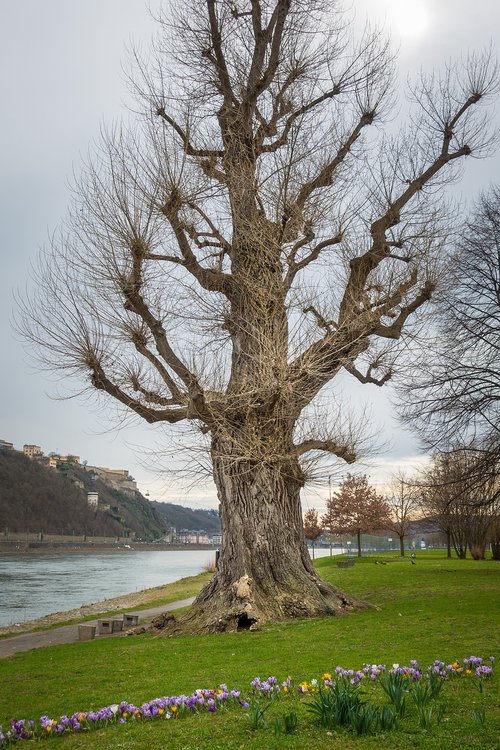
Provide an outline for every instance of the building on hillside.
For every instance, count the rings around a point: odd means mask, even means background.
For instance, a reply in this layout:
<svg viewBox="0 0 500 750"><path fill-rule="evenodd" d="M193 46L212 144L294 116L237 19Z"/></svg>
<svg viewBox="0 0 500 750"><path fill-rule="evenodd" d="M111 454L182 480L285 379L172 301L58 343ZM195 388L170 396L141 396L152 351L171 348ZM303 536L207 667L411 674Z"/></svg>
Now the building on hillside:
<svg viewBox="0 0 500 750"><path fill-rule="evenodd" d="M7 450L14 450L14 444L10 442L0 439L0 449Z"/></svg>
<svg viewBox="0 0 500 750"><path fill-rule="evenodd" d="M130 476L128 470L122 469L112 469L105 467L91 466L87 466L87 471L91 472L98 478L116 490L132 494L137 491L137 485L133 477Z"/></svg>
<svg viewBox="0 0 500 750"><path fill-rule="evenodd" d="M99 497L97 492L88 492L87 495L87 502L90 507L96 509L98 508L99 501Z"/></svg>
<svg viewBox="0 0 500 750"><path fill-rule="evenodd" d="M31 444L23 444L23 451L24 455L25 455L31 459L43 456L43 453L40 446L35 445Z"/></svg>
<svg viewBox="0 0 500 750"><path fill-rule="evenodd" d="M51 468L58 468L64 464L80 464L80 457L78 456L69 454L64 456L65 455L53 454L55 453L49 455L48 460L48 466Z"/></svg>

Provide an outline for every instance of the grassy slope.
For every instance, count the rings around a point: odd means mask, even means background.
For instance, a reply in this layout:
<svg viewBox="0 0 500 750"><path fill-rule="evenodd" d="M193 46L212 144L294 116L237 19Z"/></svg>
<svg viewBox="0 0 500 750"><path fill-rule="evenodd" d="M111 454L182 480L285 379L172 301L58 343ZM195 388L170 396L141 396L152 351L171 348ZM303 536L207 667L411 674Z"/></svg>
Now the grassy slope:
<svg viewBox="0 0 500 750"><path fill-rule="evenodd" d="M469 655L500 656L498 625L500 621L498 587L500 568L499 563L450 560L430 554L419 555L416 567L409 560L389 559L388 565L376 565L367 557L352 568L339 570L330 558L316 561L322 576L376 604L378 608L341 618L302 621L275 626L263 632L169 639L145 635L132 638L97 641L35 650L0 662L0 724L12 717L36 718L45 713L57 715L80 709L97 708L126 698L137 703L162 695L187 693L198 687L213 687L222 682L245 689L256 674L265 677L275 673L282 680L289 674L298 679L316 677L339 664L357 669L366 662L407 663L414 657L424 665L439 657L446 662ZM85 735L62 738L64 748L175 748L276 748L326 748L332 746L332 737L313 726L299 704L299 733L276 739L271 729L251 733L244 711L189 717L184 721L156 722L107 728ZM474 747L496 749L498 732L498 675L487 684L482 697L466 680L445 686L448 719L431 732L419 732L415 719L404 723L403 732L389 733L383 738L356 738L342 734L342 748L389 748L412 747L449 749ZM482 728L470 716L474 706L486 709L487 723ZM274 712L290 710L291 705L284 702Z"/></svg>

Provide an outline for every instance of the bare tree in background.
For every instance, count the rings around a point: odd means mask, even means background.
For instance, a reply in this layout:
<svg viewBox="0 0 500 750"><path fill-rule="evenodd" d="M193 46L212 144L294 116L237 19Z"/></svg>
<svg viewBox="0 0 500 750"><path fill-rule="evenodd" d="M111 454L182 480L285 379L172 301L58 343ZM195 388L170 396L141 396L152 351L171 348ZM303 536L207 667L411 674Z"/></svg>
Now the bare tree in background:
<svg viewBox="0 0 500 750"><path fill-rule="evenodd" d="M491 495L491 484L499 472L500 462L500 188L494 187L480 199L468 221L451 260L446 293L438 306L436 339L427 341L420 368L412 372L402 387L401 412L405 422L411 421L429 446L442 452L464 448L467 459L460 464L469 473L467 477L456 476L457 481L468 483L470 492L491 503L500 497L500 484L496 484L497 492ZM474 481L477 490L471 489Z"/></svg>
<svg viewBox="0 0 500 750"><path fill-rule="evenodd" d="M316 540L321 534L323 529L320 523L317 511L313 508L304 513L304 529L305 539L312 541L313 557L314 560L314 544Z"/></svg>
<svg viewBox="0 0 500 750"><path fill-rule="evenodd" d="M468 548L473 559L483 559L487 543L492 534L495 520L498 492L498 478L491 476L478 483L477 462L483 461L483 456L460 448L433 456L432 466L421 473L418 483L423 509L438 520L442 530L447 536L448 556L451 557L451 544L459 558L465 559Z"/></svg>
<svg viewBox="0 0 500 750"><path fill-rule="evenodd" d="M356 42L336 3L319 0L192 0L165 12L151 61L137 60L134 83L141 107L134 128L105 132L100 149L79 182L73 211L52 248L42 256L37 279L38 291L25 306L23 329L49 367L87 380L88 385L153 425L189 423L206 438L220 503L222 546L217 572L177 627L195 631L220 631L254 627L268 620L346 611L357 602L321 579L311 564L304 537L300 498L309 458L326 454L351 463L357 456L352 431L339 429L343 419L319 422L308 433L302 420L325 387L344 370L363 383L384 384L391 376L397 345L434 291L445 259L449 222L440 189L456 176L456 168L467 156L483 154L492 138L481 106L495 90L497 72L489 54L473 56L438 76L424 76L412 92L413 108L408 127L397 136L383 136L378 128L392 107L393 59L382 34L369 30Z"/></svg>
<svg viewBox="0 0 500 750"><path fill-rule="evenodd" d="M323 527L328 529L331 534L344 535L352 535L357 537L358 555L361 558L361 533L371 533L387 528L390 522L390 509L383 497L378 495L375 489L369 485L367 477L363 475L357 476L348 474L341 484L338 491L333 493L327 504L327 513L321 518Z"/></svg>
<svg viewBox="0 0 500 750"><path fill-rule="evenodd" d="M398 536L400 547L400 553L403 558L405 554L404 540L407 536L411 527L412 522L416 520L421 503L421 499L418 487L413 480L401 471L392 477L389 492L385 495L385 500L390 509L390 519L387 528Z"/></svg>

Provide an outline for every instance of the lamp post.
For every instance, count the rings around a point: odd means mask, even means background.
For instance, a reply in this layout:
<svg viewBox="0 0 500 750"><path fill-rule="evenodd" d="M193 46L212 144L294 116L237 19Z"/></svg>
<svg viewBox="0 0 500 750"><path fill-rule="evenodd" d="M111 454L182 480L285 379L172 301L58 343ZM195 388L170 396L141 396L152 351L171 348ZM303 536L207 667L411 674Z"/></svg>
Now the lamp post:
<svg viewBox="0 0 500 750"><path fill-rule="evenodd" d="M329 503L331 503L332 496L331 485L331 475L328 476L329 496ZM332 556L332 537L331 528L330 531L329 537L330 547L330 556ZM329 509L330 511L330 506Z"/></svg>

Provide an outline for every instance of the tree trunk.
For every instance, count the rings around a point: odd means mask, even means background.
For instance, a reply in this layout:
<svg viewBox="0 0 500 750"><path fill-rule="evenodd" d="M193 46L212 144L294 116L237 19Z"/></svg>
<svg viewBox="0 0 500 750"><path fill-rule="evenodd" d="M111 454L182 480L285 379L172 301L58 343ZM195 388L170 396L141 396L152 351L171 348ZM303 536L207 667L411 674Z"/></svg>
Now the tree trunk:
<svg viewBox="0 0 500 750"><path fill-rule="evenodd" d="M486 543L480 544L471 545L469 549L470 549L471 557L475 560L484 560L485 558Z"/></svg>
<svg viewBox="0 0 500 750"><path fill-rule="evenodd" d="M358 528L357 535L358 553L357 553L360 558L362 554L361 551L361 532Z"/></svg>
<svg viewBox="0 0 500 750"><path fill-rule="evenodd" d="M450 529L446 529L447 552L447 558L451 559L452 555L451 546L451 533Z"/></svg>
<svg viewBox="0 0 500 750"><path fill-rule="evenodd" d="M311 562L304 535L300 499L301 478L299 465L289 461L279 466L247 461L232 462L213 454L215 480L219 496L222 533L222 541L216 573L199 595L189 611L167 626L170 632L218 632L254 629L267 622L297 617L307 617L338 614L367 605L347 595L318 576Z"/></svg>
<svg viewBox="0 0 500 750"><path fill-rule="evenodd" d="M399 536L400 548L400 556L403 557L405 556L404 540L404 536Z"/></svg>

